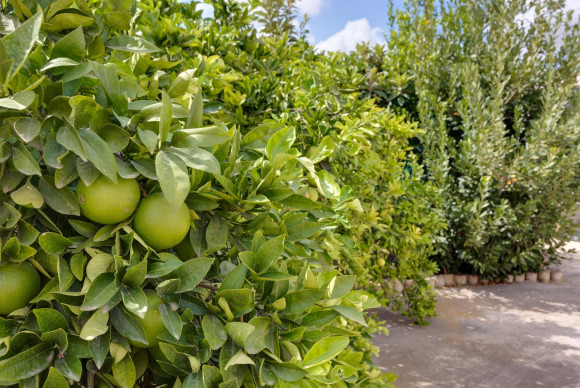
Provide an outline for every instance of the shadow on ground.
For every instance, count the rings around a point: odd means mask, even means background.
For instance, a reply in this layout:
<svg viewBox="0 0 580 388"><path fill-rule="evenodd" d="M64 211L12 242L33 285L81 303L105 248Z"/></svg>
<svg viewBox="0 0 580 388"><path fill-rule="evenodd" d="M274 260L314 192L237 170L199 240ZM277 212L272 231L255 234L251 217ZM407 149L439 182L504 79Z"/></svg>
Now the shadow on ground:
<svg viewBox="0 0 580 388"><path fill-rule="evenodd" d="M381 348L381 355L375 362L385 370L399 375L396 387L580 387L580 254L575 254L572 260L563 263L564 282L560 284L525 283L509 285L478 286L438 290L437 318L431 320L431 325L423 327L411 325L410 320L382 309L378 316L387 322L390 333L389 337L377 336L374 343ZM572 243L569 247L573 246L580 252L580 243Z"/></svg>

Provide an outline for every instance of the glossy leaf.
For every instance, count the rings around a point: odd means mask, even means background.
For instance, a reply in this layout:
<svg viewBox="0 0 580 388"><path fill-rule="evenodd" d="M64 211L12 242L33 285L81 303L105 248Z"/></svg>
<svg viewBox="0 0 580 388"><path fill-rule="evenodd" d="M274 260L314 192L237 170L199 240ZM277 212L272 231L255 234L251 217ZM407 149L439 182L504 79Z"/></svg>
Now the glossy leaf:
<svg viewBox="0 0 580 388"><path fill-rule="evenodd" d="M151 43L142 38L137 37L133 36L121 35L122 36L117 36L110 39L105 43L107 47L121 51L125 51L139 53L152 53L160 51L160 49Z"/></svg>
<svg viewBox="0 0 580 388"><path fill-rule="evenodd" d="M93 314L84 325L81 330L80 335L81 338L88 341L91 341L96 338L103 335L107 332L109 328L108 324L109 318L109 313L101 310L103 309L99 309L93 313Z"/></svg>
<svg viewBox="0 0 580 388"><path fill-rule="evenodd" d="M181 280L181 284L177 291L179 293L189 291L199 284L200 281L205 277L214 261L214 258L199 258L197 259L193 259L186 262L173 272L173 275Z"/></svg>
<svg viewBox="0 0 580 388"><path fill-rule="evenodd" d="M23 64L32 48L39 37L40 30L43 19L43 13L39 12L20 25L16 30L7 35L2 38L3 45L6 49L6 53L8 57L14 60L11 73L14 74L18 71ZM1 99L0 101L0 106L3 106ZM10 108L14 110L18 108Z"/></svg>
<svg viewBox="0 0 580 388"><path fill-rule="evenodd" d="M54 355L53 345L49 343L42 343L20 353L0 364L0 383L7 384L20 381L36 375L49 367L52 362Z"/></svg>
<svg viewBox="0 0 580 388"><path fill-rule="evenodd" d="M115 276L111 273L103 273L96 278L91 285L88 290L80 310L87 311L94 310L103 306L119 291L119 287L115 285Z"/></svg>
<svg viewBox="0 0 580 388"><path fill-rule="evenodd" d="M155 167L157 176L164 196L172 207L176 208L184 202L190 190L190 183L186 165L181 158L169 152L160 151L155 158Z"/></svg>
<svg viewBox="0 0 580 388"><path fill-rule="evenodd" d="M115 379L121 388L132 388L134 384L136 379L136 375L135 366L129 354L128 354L119 362L114 364L112 369Z"/></svg>
<svg viewBox="0 0 580 388"><path fill-rule="evenodd" d="M183 323L178 313L170 308L167 304L159 304L159 311L166 328L167 328L169 332L173 335L176 340L180 339L183 327Z"/></svg>
<svg viewBox="0 0 580 388"><path fill-rule="evenodd" d="M210 315L206 315L202 320L202 326L204 334L206 339L209 343L211 350L217 350L223 346L227 339L227 334L224 326L222 322L216 316Z"/></svg>
<svg viewBox="0 0 580 388"><path fill-rule="evenodd" d="M65 378L58 369L54 367L50 367L49 372L42 388L65 388L69 387L69 386Z"/></svg>
<svg viewBox="0 0 580 388"><path fill-rule="evenodd" d="M302 362L302 368L311 368L329 361L343 351L349 343L349 339L345 337L336 337L332 336L323 339L315 343L312 347L306 354Z"/></svg>

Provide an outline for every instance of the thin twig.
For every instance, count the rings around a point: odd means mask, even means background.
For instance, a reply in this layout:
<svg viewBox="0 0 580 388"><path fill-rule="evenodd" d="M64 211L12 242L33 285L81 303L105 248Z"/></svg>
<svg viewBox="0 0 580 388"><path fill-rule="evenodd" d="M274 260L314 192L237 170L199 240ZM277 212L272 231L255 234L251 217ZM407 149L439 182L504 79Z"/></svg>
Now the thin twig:
<svg viewBox="0 0 580 388"><path fill-rule="evenodd" d="M87 376L87 387L90 388L94 388L94 373L90 371L88 371Z"/></svg>

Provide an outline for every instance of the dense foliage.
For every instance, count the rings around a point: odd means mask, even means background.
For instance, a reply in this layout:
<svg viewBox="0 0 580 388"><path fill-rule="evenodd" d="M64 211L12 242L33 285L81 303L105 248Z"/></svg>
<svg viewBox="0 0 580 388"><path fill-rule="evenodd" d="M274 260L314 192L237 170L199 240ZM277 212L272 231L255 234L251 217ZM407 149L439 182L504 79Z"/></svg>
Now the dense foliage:
<svg viewBox="0 0 580 388"><path fill-rule="evenodd" d="M410 315L420 322L434 314L434 298L425 278L436 269L428 258L431 253L431 235L441 227L441 218L433 210L436 194L433 188L423 182L422 169L408 152L409 140L418 134L418 128L386 109L379 109L366 91L367 78L359 73L367 66L363 58L339 53L329 54L317 53L304 37L292 33L292 28L272 30L258 35L252 23L266 24L274 6L266 7L269 12L249 12L252 6L219 0L213 3L215 15L202 23L189 5L169 2L170 11L165 15L149 6L140 5L148 10L139 26L141 33L156 44L163 45L168 41L179 42L182 48L174 57L186 60L200 54L220 53L225 69L235 80L225 90L223 103L219 107L222 120L237 122L243 134L264 121L282 122L297 129L297 142L301 151L308 155L319 145L324 144L332 155L320 163L336 180L350 186L357 197L357 202L341 202L338 191L320 191L309 173L304 175L303 188L314 198L333 204L349 214L342 221L340 231L328 246L332 256L342 268L358 276L358 286L371 291L380 298L380 302ZM394 288L396 279L408 286L401 295ZM208 36L206 41L198 40L198 36Z"/></svg>
<svg viewBox="0 0 580 388"><path fill-rule="evenodd" d="M491 280L531 270L535 271L557 259L556 251L570 238L574 228L569 216L580 199L579 183L580 151L579 101L576 85L580 67L580 26L575 15L566 11L564 1L496 0L492 1L452 0L439 3L409 1L406 8L393 14L393 24L386 54L369 53L369 63L375 64L375 86L371 93L380 96L384 104L403 110L418 121L424 132L415 146L427 171L428 179L438 187L443 196L442 209L449 227L436 237L436 260L444 270L480 274Z"/></svg>
<svg viewBox="0 0 580 388"><path fill-rule="evenodd" d="M336 243L349 228L345 210L354 203L355 192L321 167L336 147L328 136L305 156L302 129L286 115L262 117L261 110L281 107L277 89L258 80L244 89L241 82L252 82L252 75L243 68L273 66L240 53L261 49L248 12L252 5L221 1L215 3L215 20L203 21L193 4L142 1L23 1L3 3L0 48L0 154L2 185L0 273L8 268L41 274L41 290L33 299L0 315L0 385L43 386L118 386L251 387L388 386L393 378L372 366L368 332L375 330L374 323L365 328L365 310L380 306L374 295L353 288L357 276L342 274ZM252 95L261 97L268 106L253 106ZM311 188L328 199L314 202ZM186 222L185 238L179 234L184 218ZM283 62L284 55L269 60Z"/></svg>

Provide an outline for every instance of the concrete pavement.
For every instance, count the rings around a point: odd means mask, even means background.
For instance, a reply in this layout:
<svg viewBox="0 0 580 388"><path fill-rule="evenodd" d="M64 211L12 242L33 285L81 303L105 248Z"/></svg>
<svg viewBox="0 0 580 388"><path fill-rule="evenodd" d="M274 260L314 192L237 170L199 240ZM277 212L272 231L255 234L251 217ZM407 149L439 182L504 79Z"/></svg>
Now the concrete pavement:
<svg viewBox="0 0 580 388"><path fill-rule="evenodd" d="M412 326L410 320L385 310L380 311L379 317L387 321L390 333L389 337L377 336L374 343L381 348L380 357L375 361L386 370L399 375L396 387L487 387L491 388L500 387L512 388L525 387L575 388L580 387L580 254L576 253L571 261L565 261L561 266L564 276L564 282L560 284L529 283L466 287L437 290L438 298L437 307L438 317L431 320L431 326ZM580 243L574 242L567 245L580 252Z"/></svg>

